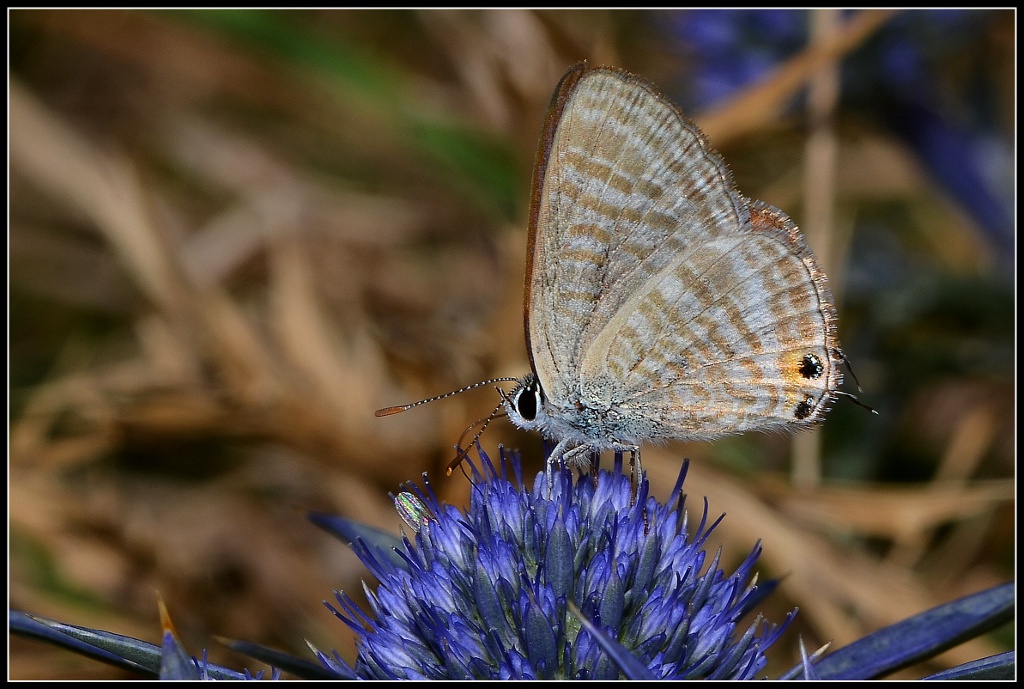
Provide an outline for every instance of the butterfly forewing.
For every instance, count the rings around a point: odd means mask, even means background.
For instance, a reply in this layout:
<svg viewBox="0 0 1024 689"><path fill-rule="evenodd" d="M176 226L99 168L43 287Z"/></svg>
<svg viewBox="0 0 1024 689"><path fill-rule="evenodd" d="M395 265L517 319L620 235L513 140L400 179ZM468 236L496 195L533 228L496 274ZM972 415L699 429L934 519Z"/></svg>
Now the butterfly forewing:
<svg viewBox="0 0 1024 689"><path fill-rule="evenodd" d="M709 240L730 235L747 221L746 203L733 190L729 170L692 123L645 82L625 72L606 68L587 69L581 65L567 75L556 93L542 156L543 174L538 174L532 232L534 253L529 277L528 329L535 369L552 399L565 398L564 386L577 386L586 346L620 313L625 302L636 297L645 284Z"/></svg>
<svg viewBox="0 0 1024 689"><path fill-rule="evenodd" d="M735 189L727 167L697 128L647 83L619 69L576 67L563 78L552 102L538 158L531 221L531 255L527 278L526 325L532 363L554 416L569 416L582 435L608 433L615 423L589 428L581 410L612 410L620 439L699 438L819 419L839 380L831 298L810 252L785 214L757 202L752 207Z"/></svg>

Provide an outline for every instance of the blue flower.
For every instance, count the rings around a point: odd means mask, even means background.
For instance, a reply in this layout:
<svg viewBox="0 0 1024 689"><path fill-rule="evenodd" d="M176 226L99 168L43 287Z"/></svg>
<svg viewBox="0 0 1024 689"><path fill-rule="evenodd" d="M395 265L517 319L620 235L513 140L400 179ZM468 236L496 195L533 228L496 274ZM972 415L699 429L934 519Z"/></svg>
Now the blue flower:
<svg viewBox="0 0 1024 689"><path fill-rule="evenodd" d="M380 582L376 591L366 590L373 616L365 615L346 594L337 593L337 615L360 634L355 668L340 668L346 675L382 679L554 678L609 679L635 675L615 657L628 652L653 678L751 678L766 666L765 651L783 630L758 618L742 631L738 623L767 587L749 583L760 549L759 545L732 575L719 570L717 555L708 566L704 545L715 524L707 526L707 507L693 537L688 535L682 488L685 466L667 504L650 497L645 478L634 491L630 476L620 471L593 471L574 482L569 469L538 475L531 490L523 488L518 461L502 458L499 471L481 451L482 472L475 472L468 512L440 504L429 487L400 495L396 502L415 533L414 542L403 538L395 556L359 537L353 547Z"/></svg>
<svg viewBox="0 0 1024 689"><path fill-rule="evenodd" d="M737 622L773 590L776 582L748 583L761 548L757 547L731 576L719 570L717 557L705 568L704 544L716 524L707 525L707 506L693 537L688 536L682 489L685 465L666 505L649 496L646 479L634 490L618 459L614 472L594 471L573 483L570 471L538 476L531 491L523 488L518 461L502 459L499 472L481 451L482 472L475 470L469 512L440 505L428 484L397 496L396 506L415 534L413 542L331 515L311 514L311 520L348 541L381 582L376 591L365 590L373 610L368 616L346 595L338 592L336 614L360 634L354 668L338 656L313 649L320 663L248 642L221 640L231 649L277 668L300 678L582 678L753 678L766 666L764 653L785 628L756 619L740 636ZM779 679L878 679L1013 621L1016 586L1011 582L946 603L875 632L829 654L806 657ZM185 679L247 679L262 676L223 668L188 655L177 640L166 613L162 646L109 632L69 625L11 609L8 624L13 634L40 639L146 676ZM1015 675L1015 652L1009 651L930 675L931 679L1012 679Z"/></svg>

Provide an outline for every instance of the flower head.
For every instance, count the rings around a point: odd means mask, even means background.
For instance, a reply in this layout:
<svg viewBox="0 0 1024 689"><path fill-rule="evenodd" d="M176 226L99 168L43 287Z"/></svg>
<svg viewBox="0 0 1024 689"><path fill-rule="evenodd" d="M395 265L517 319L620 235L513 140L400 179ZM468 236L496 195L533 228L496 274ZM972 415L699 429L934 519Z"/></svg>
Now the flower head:
<svg viewBox="0 0 1024 689"><path fill-rule="evenodd" d="M613 471L595 470L575 481L568 468L538 475L531 491L522 486L518 461L503 456L499 469L481 452L482 470L475 472L468 512L440 504L429 487L400 495L395 503L415 532L414 542L404 538L396 559L358 540L355 549L380 582L375 592L366 589L373 616L364 615L347 595L338 592L338 616L361 634L354 675L369 678L558 678L607 679L630 674L607 650L609 644L632 655L657 678L750 678L765 666L764 652L782 630L758 619L740 636L736 626L760 592L748 581L760 550L758 546L731 576L718 569L717 557L705 568L704 544L714 525L707 526L707 506L694 536L688 535L682 488L685 466L667 504L649 496L646 478L634 490L630 475L621 473L621 458Z"/></svg>
<svg viewBox="0 0 1024 689"><path fill-rule="evenodd" d="M538 477L532 491L523 490L517 461L503 458L498 472L481 451L482 473L474 470L471 506L467 514L440 505L428 486L398 495L395 506L414 532L414 543L333 515L310 513L312 521L350 542L381 581L376 593L367 592L374 616L365 615L346 595L339 593L337 615L361 634L355 669L336 655L313 649L322 664L244 641L226 641L230 648L302 678L613 678L752 678L765 666L764 652L782 629L756 620L736 639L737 621L774 587L774 582L746 585L760 549L756 548L731 577L719 570L717 558L704 570L704 544L714 525L706 525L706 511L693 537L687 536L682 489L685 467L666 505L648 497L644 479L634 493L618 459L615 472L593 472L574 483L568 470ZM941 605L881 629L827 655L807 656L779 679L867 679L883 677L1013 621L1016 584L1009 582ZM11 609L8 622L12 633L40 639L151 677L243 679L254 676L188 657L166 623L163 646L109 632L66 624ZM1016 670L1014 650L929 675L927 679L1014 679ZM515 471L515 485L506 477L509 467Z"/></svg>

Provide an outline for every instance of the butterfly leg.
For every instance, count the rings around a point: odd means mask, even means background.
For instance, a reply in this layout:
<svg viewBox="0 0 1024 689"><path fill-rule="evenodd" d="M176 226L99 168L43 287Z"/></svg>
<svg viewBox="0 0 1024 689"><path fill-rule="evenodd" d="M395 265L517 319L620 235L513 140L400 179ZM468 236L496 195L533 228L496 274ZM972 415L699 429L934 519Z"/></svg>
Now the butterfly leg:
<svg viewBox="0 0 1024 689"><path fill-rule="evenodd" d="M644 475L642 466L640 449L639 445L633 445L621 443L613 440L613 445L612 449L618 454L626 452L630 452L630 480L633 487L638 489L643 479ZM632 483L635 476L635 484Z"/></svg>
<svg viewBox="0 0 1024 689"><path fill-rule="evenodd" d="M616 452L630 452L630 457L631 473L635 473L638 484L643 476L640 448L639 445L626 444L613 441L612 449Z"/></svg>
<svg viewBox="0 0 1024 689"><path fill-rule="evenodd" d="M549 490L553 489L554 485L554 476L560 465L564 465L566 460L572 452L567 450L569 444L568 441L563 439L558 442L548 456L547 460L546 469Z"/></svg>
<svg viewBox="0 0 1024 689"><path fill-rule="evenodd" d="M568 463L570 462L575 465L582 466L589 466L590 462L589 454L595 452L595 448L589 445L581 445L571 449L564 453L563 459Z"/></svg>
<svg viewBox="0 0 1024 689"><path fill-rule="evenodd" d="M644 472L642 467L641 454L638 446L634 446L630 449L631 461L631 465L635 470L638 485L644 477Z"/></svg>

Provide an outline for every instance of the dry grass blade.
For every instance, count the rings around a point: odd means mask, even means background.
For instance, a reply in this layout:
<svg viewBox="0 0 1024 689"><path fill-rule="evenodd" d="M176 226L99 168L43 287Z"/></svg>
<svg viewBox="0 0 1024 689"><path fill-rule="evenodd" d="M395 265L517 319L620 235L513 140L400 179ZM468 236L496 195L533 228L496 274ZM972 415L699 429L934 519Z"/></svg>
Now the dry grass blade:
<svg viewBox="0 0 1024 689"><path fill-rule="evenodd" d="M893 15L892 10L864 10L850 20L829 40L813 44L803 52L781 65L758 85L744 90L733 99L697 117L696 121L708 137L720 147L727 145L731 140L746 133L762 129L779 115L785 102L807 83L822 65L838 60L857 47Z"/></svg>
<svg viewBox="0 0 1024 689"><path fill-rule="evenodd" d="M9 79L10 127L19 134L11 139L11 155L12 169L31 178L34 183L72 207L84 211L117 251L124 265L144 293L157 305L166 309L176 308L182 301L182 279L169 257L168 248L153 224L144 196L128 161L100 151L77 136L48 112L15 78Z"/></svg>
<svg viewBox="0 0 1024 689"><path fill-rule="evenodd" d="M970 485L933 483L922 486L900 487L873 486L856 488L818 488L808 494L786 489L780 497L778 506L783 513L808 527L838 532L849 531L862 535L891 539L898 542L917 539L920 535L947 523L966 519L981 513L988 513L1014 500L1016 484L1008 479L985 482L975 482Z"/></svg>

